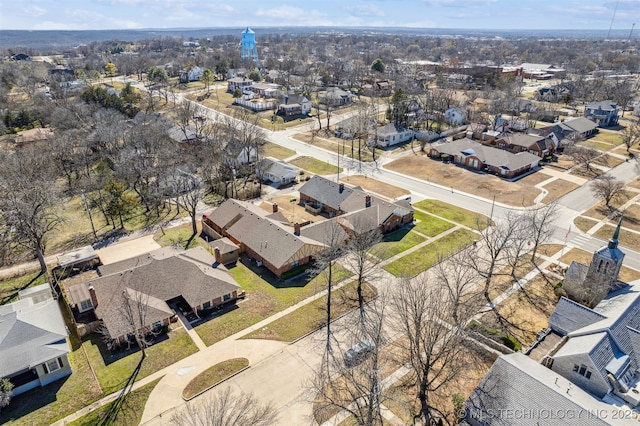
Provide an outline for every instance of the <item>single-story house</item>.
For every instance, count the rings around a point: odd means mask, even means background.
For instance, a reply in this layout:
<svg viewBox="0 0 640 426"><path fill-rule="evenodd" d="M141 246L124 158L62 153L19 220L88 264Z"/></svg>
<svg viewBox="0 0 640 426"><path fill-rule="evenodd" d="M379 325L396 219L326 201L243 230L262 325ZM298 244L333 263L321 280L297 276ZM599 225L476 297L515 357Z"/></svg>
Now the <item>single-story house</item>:
<svg viewBox="0 0 640 426"><path fill-rule="evenodd" d="M171 127L168 131L168 135L171 139L179 144L188 143L197 140L197 132L194 126L189 125L184 127L179 126L175 126Z"/></svg>
<svg viewBox="0 0 640 426"><path fill-rule="evenodd" d="M614 102L610 100L591 102L585 106L584 116L594 122L600 127L608 127L618 125L618 105Z"/></svg>
<svg viewBox="0 0 640 426"><path fill-rule="evenodd" d="M530 134L516 133L504 133L490 144L514 153L523 152L529 152L542 158L547 155L552 153L556 150L556 145L552 139L542 136Z"/></svg>
<svg viewBox="0 0 640 426"><path fill-rule="evenodd" d="M69 287L70 300L78 314L93 310L97 319L102 322L110 337L117 343L125 342L135 326L138 332L150 331L168 325L178 306L188 306L191 310L184 313L198 313L222 304L233 302L237 298L240 287L223 265L219 262L204 248L199 247L184 251L174 247L165 247L155 251L98 268L99 278ZM128 317L136 318L133 325ZM129 309L133 315L127 315Z"/></svg>
<svg viewBox="0 0 640 426"><path fill-rule="evenodd" d="M430 147L429 156L444 159L452 159L457 164L476 170L484 170L490 173L494 173L503 177L510 178L515 177L535 168L539 165L540 157L534 154L527 152L512 153L508 151L482 144L467 138L463 138L450 142L432 144Z"/></svg>
<svg viewBox="0 0 640 426"><path fill-rule="evenodd" d="M391 146L412 140L415 134L414 131L392 123L378 128L375 132L369 142L370 145L375 145L382 148Z"/></svg>
<svg viewBox="0 0 640 426"><path fill-rule="evenodd" d="M256 82L251 85L244 88L244 90L255 94L260 97L265 98L274 98L278 96L279 92L279 85L271 83Z"/></svg>
<svg viewBox="0 0 640 426"><path fill-rule="evenodd" d="M263 158L257 166L256 171L257 176L264 181L272 183L279 187L296 182L296 179L299 173L299 169L285 162L271 158Z"/></svg>
<svg viewBox="0 0 640 426"><path fill-rule="evenodd" d="M53 297L52 290L48 283L19 291L19 301L0 306L0 378L7 378L14 384L13 395L18 395L39 386L43 386L68 376L73 372L68 356L71 350L67 340L68 332L57 301Z"/></svg>
<svg viewBox="0 0 640 426"><path fill-rule="evenodd" d="M15 137L15 141L16 145L21 146L32 143L42 142L48 140L54 136L54 132L49 128L42 128L38 127L40 128L35 128L18 132Z"/></svg>
<svg viewBox="0 0 640 426"><path fill-rule="evenodd" d="M370 210L367 215L375 211L374 223L383 233L391 231L404 224L412 222L414 210L409 203L402 201L390 202L369 194L358 187L350 188L341 183L336 183L331 180L315 175L299 189L300 197L300 204L317 209L331 217L339 216L364 210Z"/></svg>
<svg viewBox="0 0 640 426"><path fill-rule="evenodd" d="M591 136L598 132L598 125L591 120L585 117L577 117L575 118L567 119L558 124L559 127L562 128L566 135L568 133L573 134L573 139L580 138L586 138Z"/></svg>
<svg viewBox="0 0 640 426"><path fill-rule="evenodd" d="M353 94L350 92L345 91L337 87L329 87L324 94L320 95L320 101L322 104L329 105L335 107L346 105L352 102Z"/></svg>
<svg viewBox="0 0 640 426"><path fill-rule="evenodd" d="M274 212L270 214L250 203L245 203L232 199L228 199L213 211L203 218L203 223L210 227L216 234L227 238L240 247L240 252L246 254L256 261L258 265L263 266L279 277L284 273L288 271L310 263L313 256L326 249L326 245L310 238L301 235L300 226L291 228L282 224L279 220L271 220L270 216L277 215L280 220L282 215L277 211L277 203L274 208Z"/></svg>

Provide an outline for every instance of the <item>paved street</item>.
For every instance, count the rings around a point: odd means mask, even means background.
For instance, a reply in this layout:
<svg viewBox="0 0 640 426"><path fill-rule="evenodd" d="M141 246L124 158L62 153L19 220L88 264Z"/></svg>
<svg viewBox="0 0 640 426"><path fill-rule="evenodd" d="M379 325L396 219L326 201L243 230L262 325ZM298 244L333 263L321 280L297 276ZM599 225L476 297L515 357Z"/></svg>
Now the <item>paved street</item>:
<svg viewBox="0 0 640 426"><path fill-rule="evenodd" d="M163 377L150 396L143 415L142 423L150 425L167 424L172 407L180 406L183 402L180 396L183 388L189 380L215 363L234 357L247 357L250 361L250 368L227 381L226 385L244 392L252 392L261 401L274 403L280 415L280 425L299 425L312 424L310 397L306 388L321 357L323 330L319 331L293 344L260 340L237 340L242 336L293 310L295 306L275 316L207 348L203 348L197 353L138 382L135 387L139 387L158 378ZM411 191L414 202L431 197L476 212L491 216L496 220L501 220L510 212L522 209L496 203L469 193L465 193L384 169L385 158L380 159L378 164L360 162L339 157L334 153L296 140L290 137L311 125L307 124L298 127L276 132L267 132L267 140L294 150L299 155L308 156L345 167L345 174L364 174L379 180ZM559 199L559 215L555 224L554 241L564 243L590 251L603 246L605 242L581 232L572 225L571 232L567 232L574 218L598 202L586 184ZM108 247L101 252L111 261L116 261L140 250L145 250L155 244L148 236L137 241ZM632 163L623 163L608 173L627 182L637 176ZM623 248L626 253L625 265L640 270L640 253ZM208 109L207 115L218 120L221 113ZM207 393L212 394L221 391L219 387ZM70 420L82 414L81 412L66 419ZM340 120L339 116L334 116L333 123ZM338 334L338 339L345 339L344 335ZM348 316L340 321L348 321Z"/></svg>

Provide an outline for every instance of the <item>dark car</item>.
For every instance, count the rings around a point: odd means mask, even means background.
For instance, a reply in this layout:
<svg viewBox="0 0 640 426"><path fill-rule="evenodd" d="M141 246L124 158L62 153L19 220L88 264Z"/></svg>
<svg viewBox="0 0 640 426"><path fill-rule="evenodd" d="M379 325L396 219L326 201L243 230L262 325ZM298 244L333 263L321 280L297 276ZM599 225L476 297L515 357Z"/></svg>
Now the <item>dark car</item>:
<svg viewBox="0 0 640 426"><path fill-rule="evenodd" d="M344 360L347 367L354 366L362 362L370 356L375 348L375 344L369 340L365 340L357 343L344 353Z"/></svg>

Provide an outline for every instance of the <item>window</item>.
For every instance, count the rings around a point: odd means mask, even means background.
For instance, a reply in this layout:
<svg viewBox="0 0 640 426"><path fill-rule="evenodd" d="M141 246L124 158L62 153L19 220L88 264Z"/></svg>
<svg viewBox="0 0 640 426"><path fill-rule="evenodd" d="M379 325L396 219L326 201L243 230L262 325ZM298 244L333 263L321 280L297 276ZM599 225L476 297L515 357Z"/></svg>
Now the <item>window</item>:
<svg viewBox="0 0 640 426"><path fill-rule="evenodd" d="M203 303L203 309L207 309L211 307L211 302L209 301Z"/></svg>
<svg viewBox="0 0 640 426"><path fill-rule="evenodd" d="M82 300L80 304L80 312L84 312L94 307L93 306L91 300Z"/></svg>
<svg viewBox="0 0 640 426"><path fill-rule="evenodd" d="M223 302L227 301L231 299L231 294L225 294L223 297Z"/></svg>
<svg viewBox="0 0 640 426"><path fill-rule="evenodd" d="M581 366L575 365L574 364L573 371L576 372L587 379L590 379L592 373L590 372L584 364L579 365Z"/></svg>
<svg viewBox="0 0 640 426"><path fill-rule="evenodd" d="M43 365L45 372L45 374L49 374L56 371L61 368L61 366L59 362L59 359L55 359L48 361L44 364Z"/></svg>

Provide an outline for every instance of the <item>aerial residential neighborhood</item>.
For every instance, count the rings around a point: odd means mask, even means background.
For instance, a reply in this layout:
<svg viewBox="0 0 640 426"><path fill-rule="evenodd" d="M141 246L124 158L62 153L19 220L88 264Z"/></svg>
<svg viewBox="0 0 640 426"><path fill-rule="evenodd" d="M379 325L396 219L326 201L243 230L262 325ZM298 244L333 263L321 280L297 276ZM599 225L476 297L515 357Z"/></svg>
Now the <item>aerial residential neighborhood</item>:
<svg viewBox="0 0 640 426"><path fill-rule="evenodd" d="M632 20L640 11L634 1L599 6L611 21L575 26L540 13L511 4L503 11L463 1L470 13L520 13L523 28L485 26L444 29L454 6L441 3L377 2L365 13L348 1L323 11L285 1L276 10L244 0L212 14L239 20L199 26L200 17L176 4L174 15L133 2L121 7L146 30L111 20L112 5L94 7L115 28L89 31L63 9L41 2L51 16L44 30L25 12L0 4L0 423L14 425L467 425L625 425L640 421L640 42ZM440 24L407 24L412 7L440 18ZM196 2L203 15L214 11Z"/></svg>

